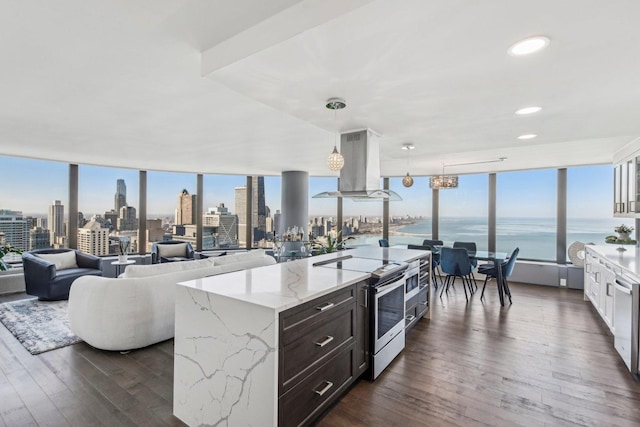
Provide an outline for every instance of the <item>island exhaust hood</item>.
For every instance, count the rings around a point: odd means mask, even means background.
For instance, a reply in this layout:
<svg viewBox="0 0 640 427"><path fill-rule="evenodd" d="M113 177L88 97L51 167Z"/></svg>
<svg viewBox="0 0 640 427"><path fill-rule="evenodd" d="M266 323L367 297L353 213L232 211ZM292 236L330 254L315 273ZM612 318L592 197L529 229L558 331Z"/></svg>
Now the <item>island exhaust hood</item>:
<svg viewBox="0 0 640 427"><path fill-rule="evenodd" d="M314 195L313 198L349 198L355 201L377 201L381 200L398 201L402 199L395 191L380 189L380 148L377 135L370 129L341 134L340 151L344 158L344 167L340 170L339 191L327 191Z"/></svg>

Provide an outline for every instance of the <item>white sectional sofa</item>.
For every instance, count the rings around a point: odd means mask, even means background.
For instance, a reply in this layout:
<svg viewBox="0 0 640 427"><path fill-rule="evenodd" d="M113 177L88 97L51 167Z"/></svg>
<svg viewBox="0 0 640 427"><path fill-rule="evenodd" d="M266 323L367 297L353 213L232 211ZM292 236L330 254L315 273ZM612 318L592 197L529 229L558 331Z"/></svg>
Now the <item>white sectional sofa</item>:
<svg viewBox="0 0 640 427"><path fill-rule="evenodd" d="M72 332L92 346L98 349L124 351L144 347L174 337L175 311L175 289L178 282L190 280L223 273L274 264L275 260L261 249L224 256L191 261L146 265L131 265L118 279L95 276L81 277L74 281L70 289L68 316Z"/></svg>

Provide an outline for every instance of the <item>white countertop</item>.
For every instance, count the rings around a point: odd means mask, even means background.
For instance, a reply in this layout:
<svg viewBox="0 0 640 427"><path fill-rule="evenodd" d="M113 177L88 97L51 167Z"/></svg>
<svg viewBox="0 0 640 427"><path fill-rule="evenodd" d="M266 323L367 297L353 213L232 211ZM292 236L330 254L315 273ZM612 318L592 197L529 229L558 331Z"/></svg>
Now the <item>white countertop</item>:
<svg viewBox="0 0 640 427"><path fill-rule="evenodd" d="M188 281L179 283L179 285L272 309L279 312L369 278L370 273L312 266L317 262L347 256L396 261L412 261L426 255L429 251L373 247L365 247L282 263Z"/></svg>
<svg viewBox="0 0 640 427"><path fill-rule="evenodd" d="M294 261L229 273L178 283L180 285L268 308L280 312L370 277L368 273L327 268L313 267L312 263L347 255L353 251L316 256Z"/></svg>
<svg viewBox="0 0 640 427"><path fill-rule="evenodd" d="M628 245L622 246L627 250L623 251L617 251L620 245L608 244L603 245L586 245L592 250L602 257L614 264L619 266L628 273L640 280L640 252L636 246L632 245Z"/></svg>

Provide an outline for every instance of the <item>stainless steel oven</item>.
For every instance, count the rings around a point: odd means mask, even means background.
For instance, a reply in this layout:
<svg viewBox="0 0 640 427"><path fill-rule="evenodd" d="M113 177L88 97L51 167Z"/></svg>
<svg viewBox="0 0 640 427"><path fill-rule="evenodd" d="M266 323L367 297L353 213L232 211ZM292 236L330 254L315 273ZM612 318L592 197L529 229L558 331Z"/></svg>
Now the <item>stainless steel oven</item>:
<svg viewBox="0 0 640 427"><path fill-rule="evenodd" d="M371 318L372 322L373 353L371 371L371 379L377 378L380 374L403 349L405 345L405 336L404 332L405 322L405 294L406 278L402 271L395 274L383 277L377 282L371 285L372 305L373 310Z"/></svg>
<svg viewBox="0 0 640 427"><path fill-rule="evenodd" d="M405 297L407 281L406 273L407 269L407 262L355 257L348 255L338 258L314 263L314 266L319 267L358 271L370 273L371 277L368 282L369 295L368 299L370 310L369 316L370 322L369 326L370 372L370 379L374 380L404 348L405 307ZM419 286L419 277L417 274L415 278L416 292Z"/></svg>

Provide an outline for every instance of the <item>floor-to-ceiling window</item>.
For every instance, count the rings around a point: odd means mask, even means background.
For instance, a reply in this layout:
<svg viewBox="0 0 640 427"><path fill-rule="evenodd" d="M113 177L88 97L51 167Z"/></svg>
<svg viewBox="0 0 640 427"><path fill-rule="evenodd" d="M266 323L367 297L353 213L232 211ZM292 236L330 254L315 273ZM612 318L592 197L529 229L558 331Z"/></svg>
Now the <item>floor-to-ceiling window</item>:
<svg viewBox="0 0 640 427"><path fill-rule="evenodd" d="M544 169L524 171L497 173L496 206L496 250L511 253L516 246L520 248L520 258L550 261L556 261L557 197L557 169Z"/></svg>
<svg viewBox="0 0 640 427"><path fill-rule="evenodd" d="M611 165L597 165L593 166L572 167L567 169L567 246L576 241L587 243L604 244L606 235L616 235L614 228L622 224L634 227L634 218L613 218L613 173Z"/></svg>
<svg viewBox="0 0 640 427"><path fill-rule="evenodd" d="M0 168L3 178L3 182L0 199L0 234L0 244L7 244L19 250L27 250L53 247L66 247L68 243L67 233L69 165L65 163L0 156ZM19 255L9 254L4 260L10 265L21 260Z"/></svg>
<svg viewBox="0 0 640 427"><path fill-rule="evenodd" d="M350 244L357 245L378 245L378 240L382 237L383 225L383 204L382 199L364 199L364 201L360 201L348 198L343 198L343 220L342 229L343 237L352 236L353 240ZM383 188L383 180L381 179L379 184L379 188Z"/></svg>
<svg viewBox="0 0 640 427"><path fill-rule="evenodd" d="M135 170L103 167L84 165L78 165L78 249L84 252L102 256L116 253L118 240L122 237L131 242L129 252L138 252L137 243L138 217L137 212L139 197L139 171Z"/></svg>
<svg viewBox="0 0 640 427"><path fill-rule="evenodd" d="M320 193L330 191L337 191L338 181L336 177L309 177L309 218L308 229L314 238L318 237L327 236L332 230L336 232L341 229L336 222L337 220L337 198L314 198L313 196Z"/></svg>
<svg viewBox="0 0 640 427"><path fill-rule="evenodd" d="M412 244L421 245L424 239L430 239L432 231L431 211L432 197L432 192L429 186L429 177L413 177L414 182L412 186L408 188L402 185L402 178L390 178L390 189L399 194L403 200L401 201L390 202L389 207L390 216L389 239L389 244Z"/></svg>
<svg viewBox="0 0 640 427"><path fill-rule="evenodd" d="M197 174L166 172L148 171L147 176L147 229L148 233L147 246L147 252L149 252L153 243L164 240L176 240L189 242L196 249L196 207Z"/></svg>
<svg viewBox="0 0 640 427"><path fill-rule="evenodd" d="M488 175L484 174L460 175L458 188L439 190L439 240L443 240L447 244L452 244L456 241L475 242L479 250L487 250L488 244Z"/></svg>

